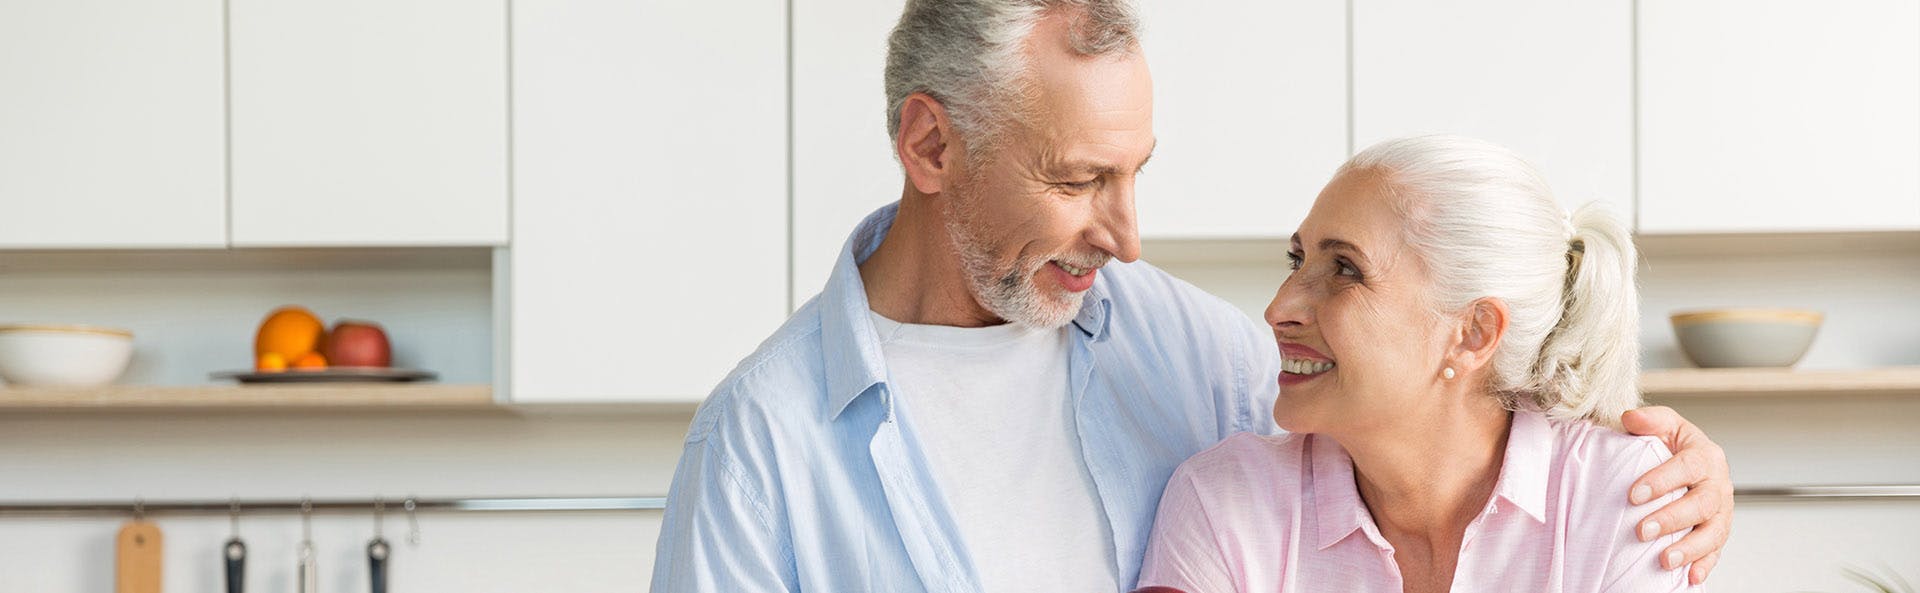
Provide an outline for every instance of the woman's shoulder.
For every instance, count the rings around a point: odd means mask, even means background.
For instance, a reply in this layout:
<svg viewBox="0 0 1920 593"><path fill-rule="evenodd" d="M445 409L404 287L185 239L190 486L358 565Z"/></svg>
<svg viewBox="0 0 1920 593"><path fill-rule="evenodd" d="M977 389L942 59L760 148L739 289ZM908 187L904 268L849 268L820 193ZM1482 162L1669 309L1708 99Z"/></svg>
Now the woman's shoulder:
<svg viewBox="0 0 1920 593"><path fill-rule="evenodd" d="M1272 493L1276 486L1298 483L1309 466L1308 460L1310 435L1300 434L1263 435L1250 432L1232 434L1221 442L1194 455L1177 467L1173 481L1186 481L1201 495L1229 496L1235 498L1258 492Z"/></svg>
<svg viewBox="0 0 1920 593"><path fill-rule="evenodd" d="M1656 437L1633 436L1587 420L1552 419L1544 421L1554 438L1544 489L1558 493L1548 504L1551 514L1558 516L1572 528L1611 529L1614 523L1631 524L1659 505L1635 506L1629 503L1628 494L1637 480L1648 471L1673 456L1664 443Z"/></svg>
<svg viewBox="0 0 1920 593"><path fill-rule="evenodd" d="M1655 510L1678 499L1684 492L1672 492L1648 504L1631 505L1628 495L1638 477L1673 456L1659 438L1629 435L1591 421L1554 419L1544 421L1554 438L1551 473L1543 487L1545 517L1562 535L1560 556L1570 559L1562 574L1566 583L1591 583L1606 591L1681 590L1685 581L1684 573L1660 569L1658 555L1682 536L1684 532L1643 543L1636 534L1639 523Z"/></svg>
<svg viewBox="0 0 1920 593"><path fill-rule="evenodd" d="M1222 441L1194 455L1180 465L1179 471L1196 476L1227 476L1243 474L1251 470L1298 465L1305 451L1305 444L1310 435L1286 433L1274 435L1266 435L1250 432L1237 432Z"/></svg>
<svg viewBox="0 0 1920 593"><path fill-rule="evenodd" d="M1555 465L1567 469L1582 469L1589 468L1609 474L1630 468L1635 469L1629 479L1636 478L1643 472L1672 457L1671 452L1658 437L1631 435L1586 419L1557 419L1549 418L1544 420L1554 436L1555 447Z"/></svg>

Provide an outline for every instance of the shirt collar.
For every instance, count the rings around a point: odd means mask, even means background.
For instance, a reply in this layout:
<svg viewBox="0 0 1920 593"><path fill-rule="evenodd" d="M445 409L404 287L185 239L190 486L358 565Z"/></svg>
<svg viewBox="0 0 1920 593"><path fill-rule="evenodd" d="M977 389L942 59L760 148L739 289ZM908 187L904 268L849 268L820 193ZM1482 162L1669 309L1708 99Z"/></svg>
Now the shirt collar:
<svg viewBox="0 0 1920 593"><path fill-rule="evenodd" d="M886 367L878 333L869 317L870 307L858 266L878 248L897 216L898 201L874 211L860 223L843 247L821 297L823 342L826 346L825 361L829 417L837 418L856 398L886 383ZM1084 335L1097 342L1108 339L1112 305L1105 274L1100 274L1085 297L1081 309L1072 323Z"/></svg>
<svg viewBox="0 0 1920 593"><path fill-rule="evenodd" d="M1346 538L1357 530L1366 530L1370 538L1375 537L1370 514L1358 493L1351 458L1337 442L1324 435L1307 435L1308 441L1315 523L1315 542L1317 549L1323 550Z"/></svg>
<svg viewBox="0 0 1920 593"><path fill-rule="evenodd" d="M856 398L885 383L886 371L880 340L869 316L870 308L858 266L877 249L895 219L898 206L897 202L881 208L864 219L844 245L821 296L822 325L829 417L837 418Z"/></svg>
<svg viewBox="0 0 1920 593"><path fill-rule="evenodd" d="M1351 457L1335 441L1322 435L1310 435L1309 448L1317 549L1324 549L1341 541L1357 530L1362 530L1379 545L1386 545L1357 490ZM1501 470L1494 492L1495 497L1506 500L1539 522L1544 522L1548 479L1553 448L1553 430L1541 413L1532 411L1518 411L1513 413Z"/></svg>
<svg viewBox="0 0 1920 593"><path fill-rule="evenodd" d="M1554 431L1542 413L1535 411L1524 410L1514 412L1500 477L1496 485L1495 495L1506 500L1538 521L1544 522L1549 478L1551 471L1551 457L1554 447Z"/></svg>
<svg viewBox="0 0 1920 593"><path fill-rule="evenodd" d="M1072 324L1086 336L1096 342L1103 342L1108 339L1112 313L1112 302L1108 288L1107 275L1108 266L1096 273L1095 282L1084 297L1081 307Z"/></svg>

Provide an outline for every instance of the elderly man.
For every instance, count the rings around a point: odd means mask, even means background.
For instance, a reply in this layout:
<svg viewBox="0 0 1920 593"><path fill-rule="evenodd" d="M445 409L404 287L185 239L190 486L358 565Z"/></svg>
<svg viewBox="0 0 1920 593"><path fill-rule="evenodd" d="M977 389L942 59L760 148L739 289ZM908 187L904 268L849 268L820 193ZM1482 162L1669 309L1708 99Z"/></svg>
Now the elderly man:
<svg viewBox="0 0 1920 593"><path fill-rule="evenodd" d="M1226 303L1141 262L1134 218L1134 178L1153 150L1151 81L1136 40L1136 14L1125 0L911 0L891 38L886 78L889 130L906 179L900 202L874 213L853 232L826 286L715 389L691 425L672 488L656 558L654 592L863 591L1123 591L1134 585L1157 501L1175 465L1236 431L1272 432L1281 361L1269 332ZM1699 526L1676 547L1702 579L1728 529L1731 495L1720 450L1668 410L1629 412L1628 426L1666 439L1677 456L1640 480L1635 503L1690 485L1693 493L1650 517L1655 533Z"/></svg>

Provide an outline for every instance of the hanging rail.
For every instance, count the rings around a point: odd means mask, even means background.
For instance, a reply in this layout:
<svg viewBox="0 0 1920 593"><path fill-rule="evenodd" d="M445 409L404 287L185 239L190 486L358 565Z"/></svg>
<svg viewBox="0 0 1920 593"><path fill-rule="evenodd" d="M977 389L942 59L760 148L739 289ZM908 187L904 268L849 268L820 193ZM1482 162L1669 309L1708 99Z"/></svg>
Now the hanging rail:
<svg viewBox="0 0 1920 593"><path fill-rule="evenodd" d="M1814 499L1837 500L1883 500L1920 499L1920 484L1890 485L1839 485L1736 488L1735 494L1737 498L1760 500L1799 500Z"/></svg>
<svg viewBox="0 0 1920 593"><path fill-rule="evenodd" d="M58 502L30 501L0 503L0 515L45 514L230 514L237 505L243 514L298 514L307 503L314 512L369 512L382 502L392 511L412 510L422 512L556 512L661 510L665 508L665 497L504 497L482 498L432 498L408 497L375 499L253 500L240 499L185 501L62 501Z"/></svg>
<svg viewBox="0 0 1920 593"><path fill-rule="evenodd" d="M313 512L369 512L382 500L393 510L398 510L409 501L418 512L573 512L596 511L653 511L665 509L665 497L504 497L482 498L415 498L393 499L320 499L310 501ZM292 514L301 512L303 500L282 500L116 501L0 502L0 515L59 514L229 514L237 503L243 514ZM1751 500L1920 500L1920 484L1751 487L1736 489L1735 498Z"/></svg>

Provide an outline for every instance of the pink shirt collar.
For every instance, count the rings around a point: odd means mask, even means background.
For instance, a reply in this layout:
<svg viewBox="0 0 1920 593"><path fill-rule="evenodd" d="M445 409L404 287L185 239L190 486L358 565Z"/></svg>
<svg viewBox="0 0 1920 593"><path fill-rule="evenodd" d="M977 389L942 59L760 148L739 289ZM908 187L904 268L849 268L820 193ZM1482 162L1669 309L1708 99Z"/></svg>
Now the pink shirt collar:
<svg viewBox="0 0 1920 593"><path fill-rule="evenodd" d="M1330 438L1312 434L1307 445L1313 468L1308 477L1313 494L1314 532L1318 549L1324 550L1358 531L1363 531L1370 540L1383 549L1391 548L1379 531L1358 492L1354 477L1352 461L1346 451ZM1502 499L1544 524L1548 482L1554 441L1553 431L1542 414L1531 411L1513 412L1501 471L1494 489L1495 502Z"/></svg>

